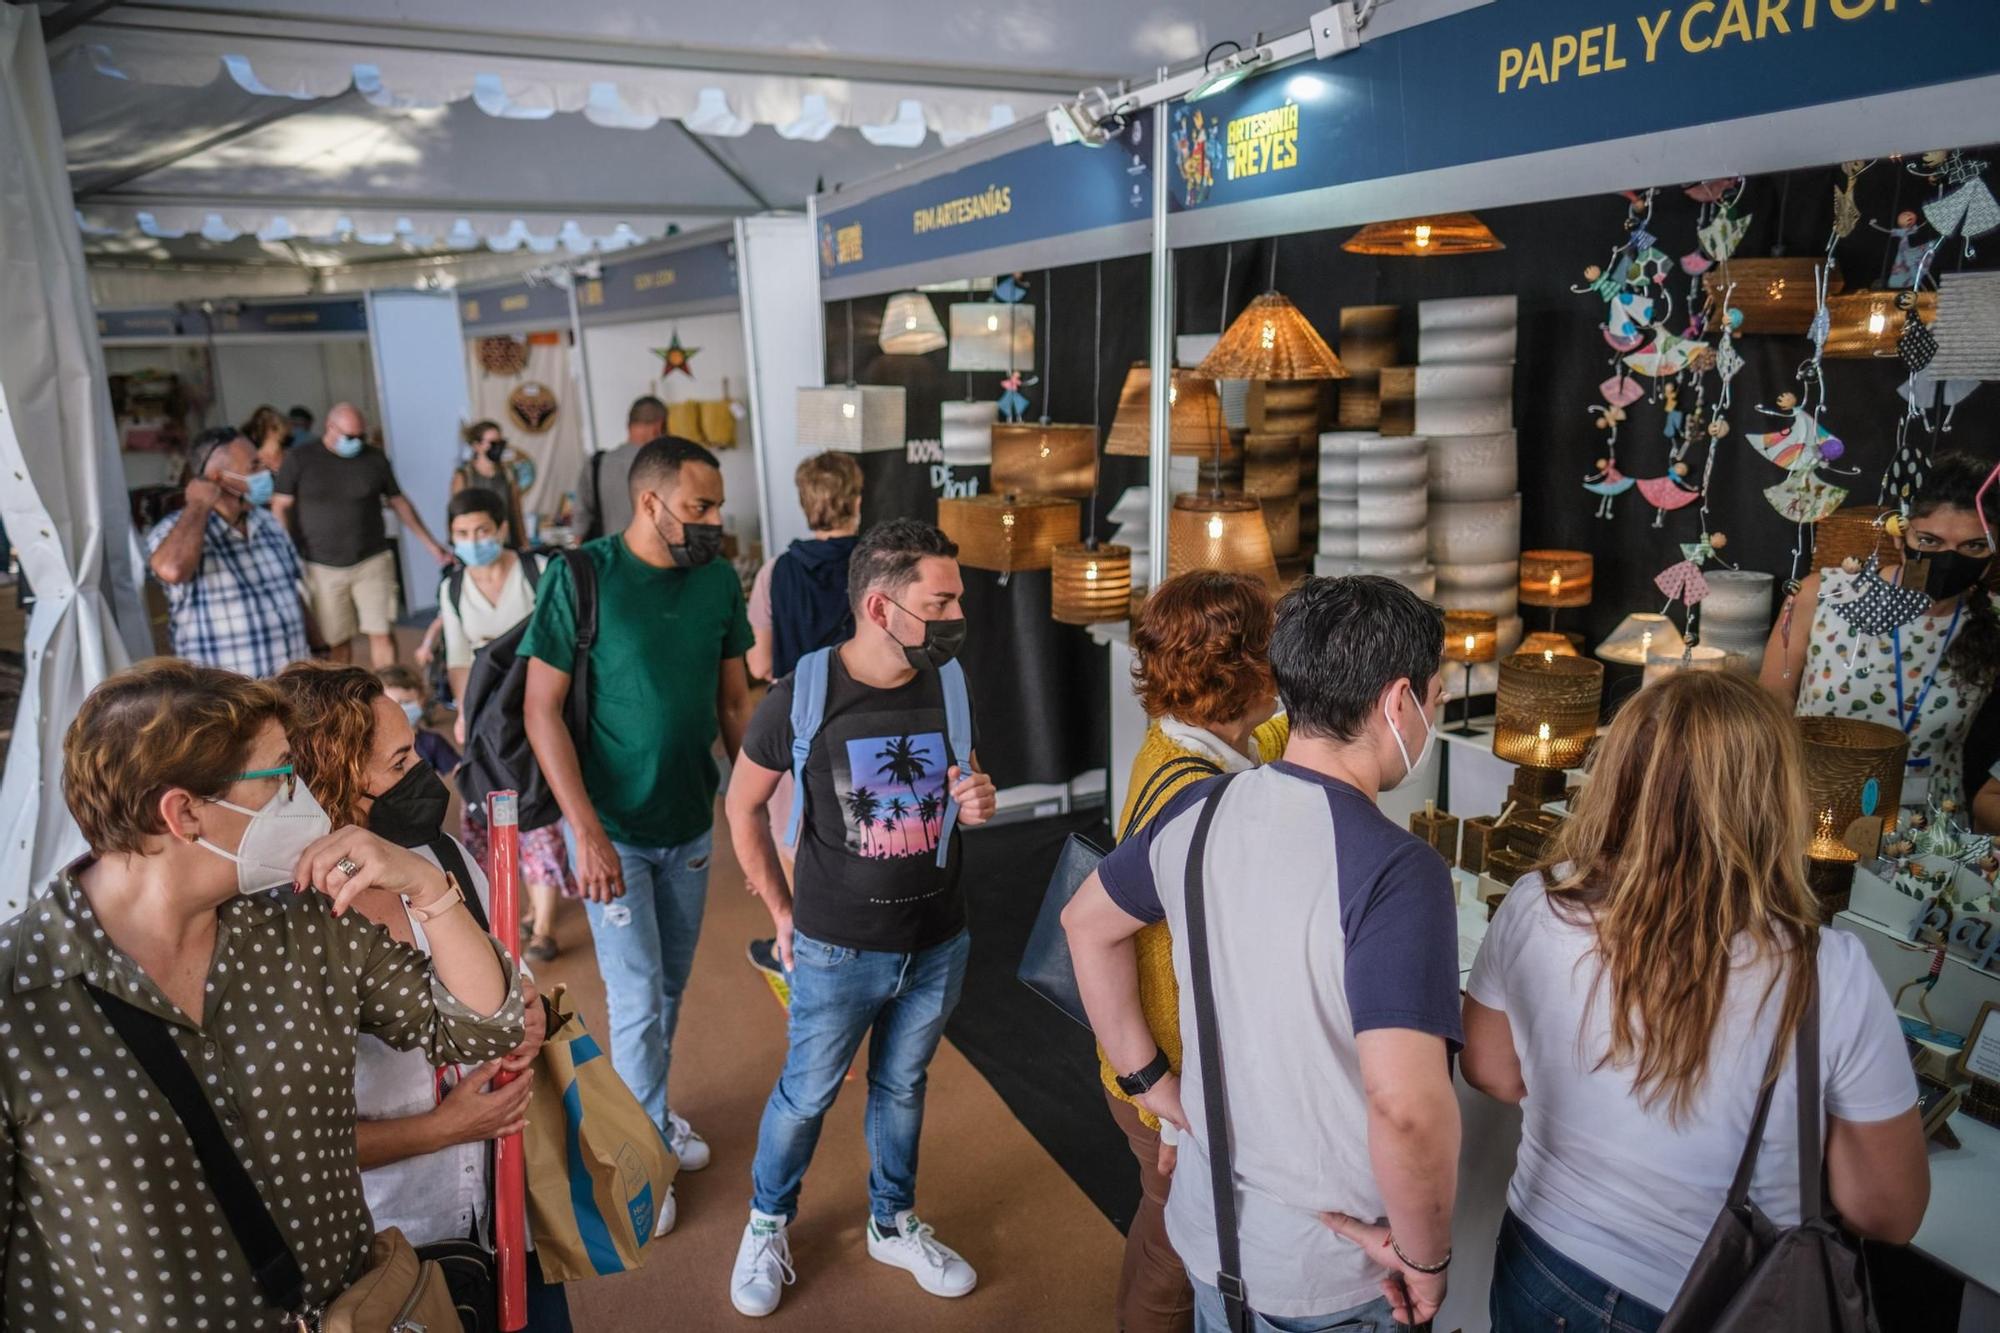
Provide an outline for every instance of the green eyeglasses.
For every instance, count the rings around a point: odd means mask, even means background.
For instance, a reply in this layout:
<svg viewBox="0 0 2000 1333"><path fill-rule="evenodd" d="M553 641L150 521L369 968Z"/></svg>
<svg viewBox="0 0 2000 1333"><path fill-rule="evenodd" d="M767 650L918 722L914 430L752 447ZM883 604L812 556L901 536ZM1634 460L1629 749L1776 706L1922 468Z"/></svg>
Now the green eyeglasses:
<svg viewBox="0 0 2000 1333"><path fill-rule="evenodd" d="M225 778L225 786L241 781L260 779L282 779L287 795L294 789L296 784L295 767L291 763L280 766L242 772Z"/></svg>

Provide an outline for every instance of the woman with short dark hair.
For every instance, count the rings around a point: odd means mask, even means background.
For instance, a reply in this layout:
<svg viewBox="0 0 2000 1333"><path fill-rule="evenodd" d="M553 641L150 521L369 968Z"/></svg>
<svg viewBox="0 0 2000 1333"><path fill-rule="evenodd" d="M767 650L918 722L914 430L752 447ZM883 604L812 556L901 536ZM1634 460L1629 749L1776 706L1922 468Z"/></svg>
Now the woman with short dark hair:
<svg viewBox="0 0 2000 1333"><path fill-rule="evenodd" d="M482 490L494 495L502 506L510 546L524 547L529 543L530 534L524 520L521 489L514 456L499 423L482 419L464 432L469 457L454 470L450 490L453 499L470 490Z"/></svg>

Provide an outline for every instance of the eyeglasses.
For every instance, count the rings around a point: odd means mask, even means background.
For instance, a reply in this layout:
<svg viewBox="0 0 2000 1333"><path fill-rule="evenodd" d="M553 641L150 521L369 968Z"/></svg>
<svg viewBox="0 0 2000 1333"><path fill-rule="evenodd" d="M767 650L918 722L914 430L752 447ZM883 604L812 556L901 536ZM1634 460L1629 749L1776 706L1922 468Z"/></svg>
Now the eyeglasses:
<svg viewBox="0 0 2000 1333"><path fill-rule="evenodd" d="M224 781L225 787L240 781L264 779L282 779L284 794L289 798L295 790L297 781L294 764L286 764L281 766L242 772L228 777Z"/></svg>

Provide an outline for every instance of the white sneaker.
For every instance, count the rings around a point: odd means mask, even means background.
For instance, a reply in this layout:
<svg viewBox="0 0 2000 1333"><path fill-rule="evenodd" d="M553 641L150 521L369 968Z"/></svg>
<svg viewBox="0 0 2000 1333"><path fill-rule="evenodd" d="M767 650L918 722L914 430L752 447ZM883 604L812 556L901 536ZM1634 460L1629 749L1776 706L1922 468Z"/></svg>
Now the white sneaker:
<svg viewBox="0 0 2000 1333"><path fill-rule="evenodd" d="M669 1145L677 1156L682 1170L691 1172L701 1170L710 1164L711 1152L705 1140L691 1126L689 1122L668 1110L668 1136Z"/></svg>
<svg viewBox="0 0 2000 1333"><path fill-rule="evenodd" d="M673 1186L669 1185L664 1202L659 1210L653 1234L655 1239L665 1236L673 1230L677 1221L677 1203Z"/></svg>
<svg viewBox="0 0 2000 1333"><path fill-rule="evenodd" d="M974 1269L956 1252L936 1241L931 1227L921 1222L912 1210L905 1210L896 1214L897 1232L884 1235L871 1216L866 1232L869 1256L885 1264L910 1271L924 1290L934 1295L951 1298L963 1296L974 1289L978 1278Z"/></svg>
<svg viewBox="0 0 2000 1333"><path fill-rule="evenodd" d="M766 1317L778 1308L784 1287L796 1281L789 1248L788 1224L784 1218L753 1210L740 1242L731 1278L731 1301L737 1312L752 1317Z"/></svg>

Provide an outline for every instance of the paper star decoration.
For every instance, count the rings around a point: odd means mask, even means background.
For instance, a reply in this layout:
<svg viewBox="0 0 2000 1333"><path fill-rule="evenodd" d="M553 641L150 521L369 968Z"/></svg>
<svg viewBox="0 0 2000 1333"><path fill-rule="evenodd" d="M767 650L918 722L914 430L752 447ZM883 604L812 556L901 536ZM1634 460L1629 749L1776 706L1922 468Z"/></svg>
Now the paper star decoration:
<svg viewBox="0 0 2000 1333"><path fill-rule="evenodd" d="M678 371L692 377L689 361L702 349L684 347L679 339L678 330L675 329L668 347L651 349L654 354L660 356L664 362L663 374L670 374Z"/></svg>

